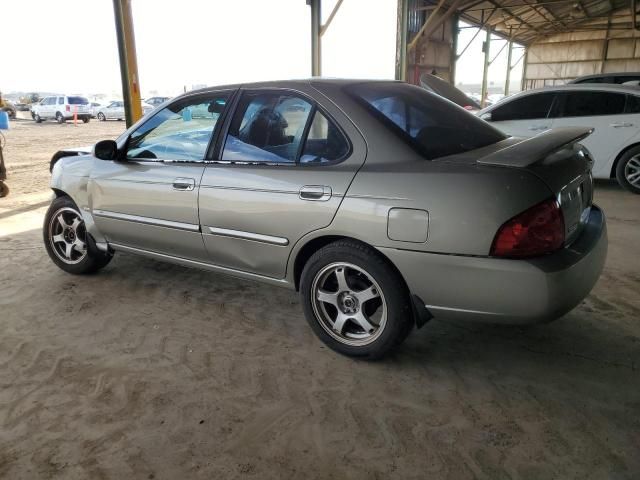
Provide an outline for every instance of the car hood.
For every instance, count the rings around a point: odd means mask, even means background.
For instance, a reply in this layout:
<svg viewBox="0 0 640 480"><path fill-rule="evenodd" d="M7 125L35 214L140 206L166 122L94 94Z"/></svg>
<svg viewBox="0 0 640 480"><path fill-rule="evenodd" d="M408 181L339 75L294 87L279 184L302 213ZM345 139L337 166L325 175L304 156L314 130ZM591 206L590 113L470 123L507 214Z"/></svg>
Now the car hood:
<svg viewBox="0 0 640 480"><path fill-rule="evenodd" d="M435 76L430 74L422 74L420 78L420 85L427 90L435 93L468 110L478 110L481 108L479 104L454 86Z"/></svg>

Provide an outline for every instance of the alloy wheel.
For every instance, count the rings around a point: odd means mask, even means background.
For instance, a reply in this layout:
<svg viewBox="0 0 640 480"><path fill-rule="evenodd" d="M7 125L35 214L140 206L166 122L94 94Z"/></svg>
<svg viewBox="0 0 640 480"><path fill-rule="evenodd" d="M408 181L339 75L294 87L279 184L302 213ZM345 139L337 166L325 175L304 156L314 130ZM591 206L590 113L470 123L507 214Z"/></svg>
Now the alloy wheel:
<svg viewBox="0 0 640 480"><path fill-rule="evenodd" d="M625 178L629 183L635 187L640 188L640 155L632 157L625 166L624 173Z"/></svg>
<svg viewBox="0 0 640 480"><path fill-rule="evenodd" d="M58 258L65 263L70 264L76 264L82 261L87 255L86 236L86 231L84 222L79 212L69 207L65 207L56 211L50 218L48 230L50 243L53 251Z"/></svg>
<svg viewBox="0 0 640 480"><path fill-rule="evenodd" d="M316 274L311 287L311 301L315 315L323 329L336 340L342 343L353 346L361 346L369 344L376 340L384 330L387 320L387 305L382 289L372 276L362 268L352 264L339 262L327 265Z"/></svg>

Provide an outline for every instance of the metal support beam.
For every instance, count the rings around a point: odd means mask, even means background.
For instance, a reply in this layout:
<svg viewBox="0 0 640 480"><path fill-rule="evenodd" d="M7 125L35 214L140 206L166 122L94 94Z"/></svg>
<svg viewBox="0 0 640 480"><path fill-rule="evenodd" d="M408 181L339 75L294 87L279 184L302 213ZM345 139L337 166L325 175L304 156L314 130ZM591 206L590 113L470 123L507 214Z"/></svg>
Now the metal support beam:
<svg viewBox="0 0 640 480"><path fill-rule="evenodd" d="M483 72L481 94L481 107L486 106L486 100L488 88L488 81L489 59L490 52L491 30L487 28L486 33L486 37L485 41L483 45L484 53L484 59Z"/></svg>
<svg viewBox="0 0 640 480"><path fill-rule="evenodd" d="M458 42L459 28L459 15L455 13L452 23L452 39L450 61L450 84L455 85L456 70L457 52Z"/></svg>
<svg viewBox="0 0 640 480"><path fill-rule="evenodd" d="M397 28L396 47L396 69L395 76L396 80L406 81L407 67L407 46L408 24L408 0L398 0Z"/></svg>
<svg viewBox="0 0 640 480"><path fill-rule="evenodd" d="M137 61L133 23L131 8L131 0L113 0L115 21L120 63L122 87L127 128L142 117L142 111L140 89L137 65Z"/></svg>
<svg viewBox="0 0 640 480"><path fill-rule="evenodd" d="M429 27L435 22L437 27L440 21L436 21L436 13L438 13L442 7L445 0L439 0L437 7L433 10L411 42L408 45L407 50L413 50L416 46L419 40Z"/></svg>
<svg viewBox="0 0 640 480"><path fill-rule="evenodd" d="M307 5L311 6L311 38L312 60L312 76L321 76L321 0L307 0Z"/></svg>
<svg viewBox="0 0 640 480"><path fill-rule="evenodd" d="M526 87L527 72L528 60L528 51L529 51L528 47L525 47L525 50L523 56L523 69L521 81L521 91L524 91Z"/></svg>
<svg viewBox="0 0 640 480"><path fill-rule="evenodd" d="M330 25L343 2L343 0L338 0L336 4L330 14L325 24L321 26L320 32L320 36L323 36Z"/></svg>
<svg viewBox="0 0 640 480"><path fill-rule="evenodd" d="M510 81L512 66L511 68L512 57L513 43L510 39L508 42L507 63L506 75L504 93L505 97L509 95L510 85Z"/></svg>
<svg viewBox="0 0 640 480"><path fill-rule="evenodd" d="M477 28L477 30L473 36L469 41L460 54L456 55L458 60L466 51L473 42L477 36L487 24L493 15L497 10L495 7L489 14L486 19L482 20L482 24L477 27L472 25L470 28ZM484 18L484 11L482 15Z"/></svg>

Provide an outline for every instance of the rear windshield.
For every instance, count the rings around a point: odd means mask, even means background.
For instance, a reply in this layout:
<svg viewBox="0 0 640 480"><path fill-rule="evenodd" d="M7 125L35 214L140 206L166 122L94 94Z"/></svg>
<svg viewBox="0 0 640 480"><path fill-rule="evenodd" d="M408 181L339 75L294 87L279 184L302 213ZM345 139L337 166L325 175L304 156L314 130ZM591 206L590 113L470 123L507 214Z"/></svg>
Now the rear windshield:
<svg viewBox="0 0 640 480"><path fill-rule="evenodd" d="M347 86L348 93L362 103L388 128L393 131L422 155L425 159L432 159L477 149L504 140L506 136L484 121L449 101L437 95L420 88L402 83L375 82Z"/></svg>
<svg viewBox="0 0 640 480"><path fill-rule="evenodd" d="M71 96L69 97L68 98L68 103L72 105L84 105L89 103L88 99L84 97L76 96Z"/></svg>

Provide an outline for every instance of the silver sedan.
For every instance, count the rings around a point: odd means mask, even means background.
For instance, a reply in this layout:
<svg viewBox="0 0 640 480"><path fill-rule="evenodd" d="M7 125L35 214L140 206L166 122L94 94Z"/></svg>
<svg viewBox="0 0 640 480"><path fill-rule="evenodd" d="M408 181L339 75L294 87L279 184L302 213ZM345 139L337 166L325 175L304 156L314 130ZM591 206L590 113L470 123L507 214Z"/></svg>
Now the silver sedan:
<svg viewBox="0 0 640 480"><path fill-rule="evenodd" d="M51 185L56 195L44 220L44 244L53 262L68 273L91 273L107 265L115 252L126 252L298 290L307 321L322 341L341 354L376 359L400 344L415 326L420 327L432 318L479 320L519 324L548 321L566 314L588 294L602 271L608 242L603 212L592 202L591 157L580 141L591 133L588 128L558 128L529 139L510 138L454 104L422 89L398 82L313 79L209 88L182 95L139 121L117 139L98 142L90 154L68 150L54 156Z"/></svg>

